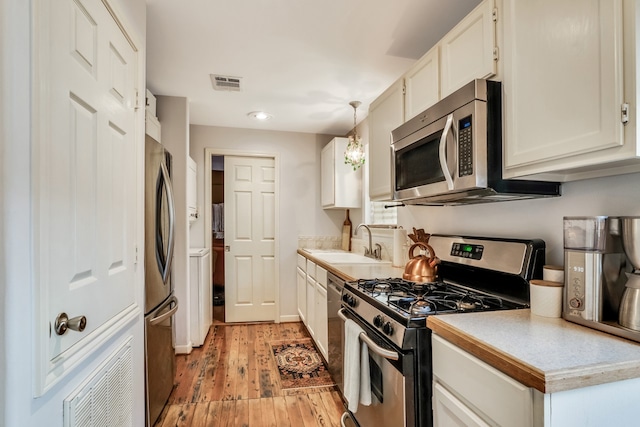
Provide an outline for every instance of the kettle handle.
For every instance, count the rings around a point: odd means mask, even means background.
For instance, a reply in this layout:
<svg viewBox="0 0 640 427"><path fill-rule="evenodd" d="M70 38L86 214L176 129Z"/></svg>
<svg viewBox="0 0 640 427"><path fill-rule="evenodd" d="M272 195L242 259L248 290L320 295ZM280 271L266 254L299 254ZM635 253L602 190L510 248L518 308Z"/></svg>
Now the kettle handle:
<svg viewBox="0 0 640 427"><path fill-rule="evenodd" d="M429 252L429 256L430 258L434 258L436 257L435 252L431 246L425 243L420 242L416 242L410 247L409 251L409 255L410 259L411 259L415 258L414 253L413 253L416 247L419 247L428 251Z"/></svg>

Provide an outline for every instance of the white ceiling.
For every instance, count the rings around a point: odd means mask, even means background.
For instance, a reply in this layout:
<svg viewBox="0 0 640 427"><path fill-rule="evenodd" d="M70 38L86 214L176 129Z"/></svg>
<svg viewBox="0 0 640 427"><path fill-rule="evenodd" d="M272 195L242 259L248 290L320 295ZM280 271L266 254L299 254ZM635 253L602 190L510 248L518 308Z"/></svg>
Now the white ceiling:
<svg viewBox="0 0 640 427"><path fill-rule="evenodd" d="M345 135L353 126L353 110L349 102L358 99L363 104L358 110L358 123L367 115L369 104L399 77L463 17L478 4L479 0L147 0L147 85L153 94L188 97L191 124ZM242 90L238 92L213 91L209 74L221 74L242 78ZM248 112L263 109L274 116L268 122L258 122L248 117Z"/></svg>

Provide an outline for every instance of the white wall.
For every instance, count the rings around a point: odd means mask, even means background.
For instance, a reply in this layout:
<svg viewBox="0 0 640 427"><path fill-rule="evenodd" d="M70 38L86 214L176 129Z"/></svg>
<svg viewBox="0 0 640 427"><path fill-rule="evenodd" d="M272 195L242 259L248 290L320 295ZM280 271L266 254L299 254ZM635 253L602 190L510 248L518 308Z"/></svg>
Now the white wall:
<svg viewBox="0 0 640 427"><path fill-rule="evenodd" d="M34 184L31 180L32 121L32 87L30 79L33 66L30 55L33 44L32 14L39 13L39 2L34 0L2 0L0 4L0 92L0 205L3 209L0 218L0 313L4 326L0 335L0 425L8 427L33 426L62 427L62 402L126 337L133 336L134 375L134 424L140 427L144 422L144 333L142 316L104 345L88 360L80 364L76 370L57 384L41 398L33 398L35 349L34 336L36 329L49 326L34 324L34 294L38 286L33 280L32 257L34 249L32 241L34 231L31 226L32 203L30 196ZM144 0L110 0L111 5L124 22L138 48L140 63L138 74L138 86L144 89L146 30L146 4ZM143 157L144 113L142 108L138 113L137 132L139 136L138 159L141 166ZM136 273L136 300L142 306L144 272L141 267ZM142 168L140 168L139 181L135 184L142 195ZM138 240L143 245L143 229L139 229ZM138 224L144 223L140 211Z"/></svg>
<svg viewBox="0 0 640 427"><path fill-rule="evenodd" d="M204 153L206 148L278 155L280 163L280 233L278 237L280 241L280 317L287 319L297 314L295 294L297 239L299 235L310 236L339 236L344 218L344 210L326 211L320 207L320 152L322 147L331 140L332 136L289 132L280 132L192 125L190 136L190 155L197 162L198 207L203 209L205 191L211 191L204 188L204 174L212 172L204 170ZM210 233L212 229L204 224L203 214L191 227L191 247L202 247L205 243L205 233Z"/></svg>
<svg viewBox="0 0 640 427"><path fill-rule="evenodd" d="M406 229L423 228L430 233L443 233L522 238L542 238L547 244L547 263L563 265L563 216L623 215L632 216L640 216L640 174L628 174L619 176L578 181L563 184L561 198L544 199L464 206L438 207L406 207L398 209L398 222Z"/></svg>
<svg viewBox="0 0 640 427"><path fill-rule="evenodd" d="M188 101L186 97L157 96L157 115L161 125L161 143L172 153L172 184L175 201L175 218L176 222L174 256L172 267L172 277L174 289L174 295L178 298L179 308L175 315L175 347L177 353L190 353L192 349L192 341L190 335L190 322L189 261L189 229L187 209L187 176L189 149L189 118Z"/></svg>

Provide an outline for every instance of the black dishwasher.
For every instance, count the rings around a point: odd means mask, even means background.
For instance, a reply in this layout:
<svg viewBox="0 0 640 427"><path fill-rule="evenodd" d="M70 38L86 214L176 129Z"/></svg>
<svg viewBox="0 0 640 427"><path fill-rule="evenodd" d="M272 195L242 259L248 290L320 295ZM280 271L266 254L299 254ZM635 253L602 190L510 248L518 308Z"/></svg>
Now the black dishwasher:
<svg viewBox="0 0 640 427"><path fill-rule="evenodd" d="M341 307L341 296L345 281L328 271L327 276L328 334L328 366L330 374L338 386L342 394L344 392L343 385L343 363L344 321L337 315Z"/></svg>

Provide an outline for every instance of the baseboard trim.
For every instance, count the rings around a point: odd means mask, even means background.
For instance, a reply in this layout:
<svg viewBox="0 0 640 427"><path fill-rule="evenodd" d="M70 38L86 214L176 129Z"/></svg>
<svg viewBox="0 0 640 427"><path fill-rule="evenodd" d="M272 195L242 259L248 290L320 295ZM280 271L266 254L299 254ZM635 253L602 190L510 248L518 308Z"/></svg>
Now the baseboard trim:
<svg viewBox="0 0 640 427"><path fill-rule="evenodd" d="M284 323L287 322L299 322L300 320L300 319L299 315L283 315L281 316L280 317L280 322Z"/></svg>
<svg viewBox="0 0 640 427"><path fill-rule="evenodd" d="M175 347L175 353L178 354L189 354L191 353L193 349L192 345L180 345Z"/></svg>

